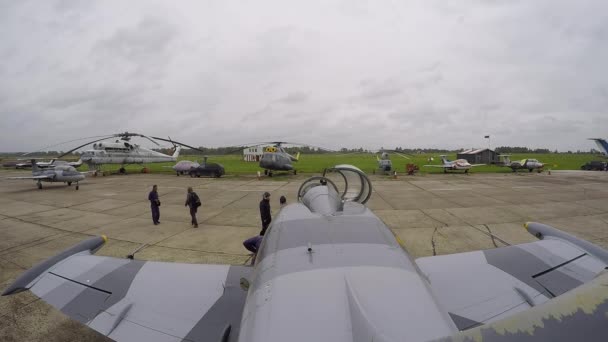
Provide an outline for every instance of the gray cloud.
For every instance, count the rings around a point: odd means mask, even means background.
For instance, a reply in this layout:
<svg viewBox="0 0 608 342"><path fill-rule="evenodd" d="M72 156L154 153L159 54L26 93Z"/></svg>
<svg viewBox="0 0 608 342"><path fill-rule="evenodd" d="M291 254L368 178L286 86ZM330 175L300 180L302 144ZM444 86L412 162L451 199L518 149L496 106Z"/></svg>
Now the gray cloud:
<svg viewBox="0 0 608 342"><path fill-rule="evenodd" d="M26 1L0 3L0 59L0 120L0 151L30 150L59 141L126 130L171 137L195 145L223 145L274 139L305 141L330 147L351 146L472 147L486 145L483 135L490 134L494 145L523 145L574 150L594 147L585 137L606 136L605 110L608 106L608 79L604 70L608 54L608 31L603 13L608 12L608 3L592 0L574 3L549 1L414 1L393 4L346 1L254 4L186 1L171 3L160 0L117 3L62 0L42 3Z"/></svg>

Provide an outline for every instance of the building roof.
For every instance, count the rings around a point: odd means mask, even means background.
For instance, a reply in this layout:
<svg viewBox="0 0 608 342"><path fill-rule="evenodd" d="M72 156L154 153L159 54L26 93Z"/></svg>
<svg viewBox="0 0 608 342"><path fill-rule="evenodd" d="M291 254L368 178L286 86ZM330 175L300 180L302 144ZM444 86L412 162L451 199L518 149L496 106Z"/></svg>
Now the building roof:
<svg viewBox="0 0 608 342"><path fill-rule="evenodd" d="M487 148L482 148L484 149L471 149L460 152L457 153L460 154L470 154L472 155L480 153L484 151L489 150L490 152L494 152L494 151Z"/></svg>

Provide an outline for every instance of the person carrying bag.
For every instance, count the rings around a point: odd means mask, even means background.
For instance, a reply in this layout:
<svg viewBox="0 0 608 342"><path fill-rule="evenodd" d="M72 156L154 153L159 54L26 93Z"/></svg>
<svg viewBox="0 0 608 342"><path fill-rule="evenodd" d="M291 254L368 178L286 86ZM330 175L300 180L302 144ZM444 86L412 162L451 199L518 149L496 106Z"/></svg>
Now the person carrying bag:
<svg viewBox="0 0 608 342"><path fill-rule="evenodd" d="M202 206L201 200L200 199L198 195L193 191L192 187L188 187L187 190L187 197L185 205L189 207L191 218L191 224L194 228L198 228L198 224L196 215L198 207Z"/></svg>

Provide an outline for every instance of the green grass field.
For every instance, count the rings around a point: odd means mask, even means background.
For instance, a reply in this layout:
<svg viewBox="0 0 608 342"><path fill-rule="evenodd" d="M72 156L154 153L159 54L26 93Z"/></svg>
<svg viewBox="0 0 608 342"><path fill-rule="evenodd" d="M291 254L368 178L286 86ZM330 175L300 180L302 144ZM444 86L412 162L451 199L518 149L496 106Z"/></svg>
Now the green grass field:
<svg viewBox="0 0 608 342"><path fill-rule="evenodd" d="M351 164L357 166L365 172L371 174L378 167L375 155L362 153L345 155L335 154L321 154L301 155L300 160L294 164L298 172L305 173L321 173L325 168L340 164ZM591 160L602 160L597 155L589 154L572 154L561 153L557 154L511 154L511 160L517 160L527 158L534 158L546 164L545 170L579 170L582 165ZM208 162L220 163L225 167L227 175L254 174L261 170L256 162L244 162L241 155L225 155L223 156L210 156ZM405 164L412 163L418 165L422 173L443 173L443 169L439 168L423 167L430 156L434 158L433 164L440 164L439 156L432 154L423 154L412 156L408 159L392 154L391 158L393 165L393 169L400 173L405 172ZM510 168L490 165L476 167L470 172L481 172L508 173L512 172ZM148 164L147 166L151 173L173 173L172 169L162 166L172 166L173 163ZM128 172L138 172L142 169L140 165L130 165L126 167ZM180 160L200 160L201 156L180 156ZM117 170L119 166L115 165L104 165L103 170ZM456 154L449 154L448 159L452 160L456 158Z"/></svg>

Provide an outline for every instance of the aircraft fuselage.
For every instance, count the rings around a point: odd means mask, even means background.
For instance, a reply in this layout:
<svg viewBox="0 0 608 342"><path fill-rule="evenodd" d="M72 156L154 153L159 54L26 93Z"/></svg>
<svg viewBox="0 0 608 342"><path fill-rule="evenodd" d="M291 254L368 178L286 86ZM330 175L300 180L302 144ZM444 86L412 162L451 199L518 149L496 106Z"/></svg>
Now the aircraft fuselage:
<svg viewBox="0 0 608 342"><path fill-rule="evenodd" d="M341 203L340 196L328 186L318 186L308 191L301 202L283 207L267 232L259 252L240 327L239 341L385 341L430 340L452 334L457 330L446 312L442 311L434 298L429 285L419 273L410 257L397 241L390 229L366 207L356 202Z"/></svg>

